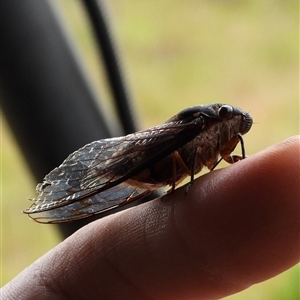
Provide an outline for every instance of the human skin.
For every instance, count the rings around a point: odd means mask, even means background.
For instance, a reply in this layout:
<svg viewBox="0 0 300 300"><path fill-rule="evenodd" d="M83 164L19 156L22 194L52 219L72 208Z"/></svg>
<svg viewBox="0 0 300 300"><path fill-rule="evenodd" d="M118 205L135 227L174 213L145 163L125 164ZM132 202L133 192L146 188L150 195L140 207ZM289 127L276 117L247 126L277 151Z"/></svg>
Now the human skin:
<svg viewBox="0 0 300 300"><path fill-rule="evenodd" d="M288 269L299 262L300 254L300 219L299 215L300 203L300 140L298 136L275 145L229 167L211 172L196 179L186 195L184 187L178 189L172 193L160 198L98 220L82 228L51 250L22 272L2 289L2 299L194 299L218 299L243 290L254 284L268 279Z"/></svg>

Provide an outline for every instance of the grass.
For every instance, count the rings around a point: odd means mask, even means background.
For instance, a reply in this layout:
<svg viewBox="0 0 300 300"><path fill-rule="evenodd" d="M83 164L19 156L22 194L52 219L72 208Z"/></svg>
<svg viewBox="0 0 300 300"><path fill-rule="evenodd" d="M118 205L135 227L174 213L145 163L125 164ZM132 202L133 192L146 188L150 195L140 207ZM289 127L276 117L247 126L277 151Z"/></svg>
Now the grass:
<svg viewBox="0 0 300 300"><path fill-rule="evenodd" d="M245 138L246 150L249 155L299 132L299 30L298 1L261 1L257 0L243 1L142 1L114 0L109 2L108 10L122 56L122 61L133 97L134 105L139 116L140 128L145 128L161 123L182 109L192 105L217 102L230 103L250 112L254 119L255 124ZM2 250L2 285L7 282L32 262L60 241L54 226L42 226L29 221L20 211L29 205L24 199L34 194L34 182L17 146L4 121L2 131ZM94 43L85 16L77 2L57 0L64 14L64 18L71 33L78 44L78 48L99 98L109 99L109 91L105 84L104 73L98 66ZM299 268L296 266L277 277L252 287L241 293L226 299L297 299L298 291ZM108 111L112 110L108 103Z"/></svg>

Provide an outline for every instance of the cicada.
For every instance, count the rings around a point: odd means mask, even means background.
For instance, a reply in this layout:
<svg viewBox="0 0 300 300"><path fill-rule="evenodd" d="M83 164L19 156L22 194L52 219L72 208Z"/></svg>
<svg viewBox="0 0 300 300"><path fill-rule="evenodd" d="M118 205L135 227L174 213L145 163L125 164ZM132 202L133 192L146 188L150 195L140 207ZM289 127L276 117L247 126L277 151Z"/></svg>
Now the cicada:
<svg viewBox="0 0 300 300"><path fill-rule="evenodd" d="M98 140L88 144L69 155L60 166L51 171L36 188L38 195L36 199L32 198L33 204L24 212L37 222L44 223L58 223L72 221L104 212L142 198L161 188L172 192L184 178L190 176L190 184L194 179L194 175L200 172L203 167L213 170L218 163L222 159L231 164L245 158L245 153L242 135L248 132L252 125L252 119L249 114L234 106L222 104L194 106L183 110L168 120L162 125L157 126L121 137ZM240 141L243 155L235 155L231 154Z"/></svg>

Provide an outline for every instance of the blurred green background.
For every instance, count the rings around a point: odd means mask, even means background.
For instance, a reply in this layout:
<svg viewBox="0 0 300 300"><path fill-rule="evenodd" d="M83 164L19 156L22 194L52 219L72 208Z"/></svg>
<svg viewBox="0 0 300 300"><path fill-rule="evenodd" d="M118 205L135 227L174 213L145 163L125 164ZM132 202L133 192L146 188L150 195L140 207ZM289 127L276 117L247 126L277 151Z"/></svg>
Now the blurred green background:
<svg viewBox="0 0 300 300"><path fill-rule="evenodd" d="M109 19L122 54L122 61L139 120L140 129L160 124L182 109L192 105L218 102L227 103L240 107L251 114L255 123L249 133L245 136L246 152L250 155L299 132L299 3L295 0L261 1L257 0L241 1L200 0L194 1L165 0L159 1L147 1L111 0L106 3ZM19 212L29 205L27 198L35 193L36 185L11 133L1 114L2 125L1 132L2 159L1 176L1 247L2 251L1 266L1 285L5 284L27 266L58 243L60 239L55 227L42 225L33 222ZM86 66L91 80L101 99L109 99L109 94L106 87L102 70L99 69L94 44L84 12L77 1L56 0L60 12ZM299 265L278 276L225 299L299 299Z"/></svg>

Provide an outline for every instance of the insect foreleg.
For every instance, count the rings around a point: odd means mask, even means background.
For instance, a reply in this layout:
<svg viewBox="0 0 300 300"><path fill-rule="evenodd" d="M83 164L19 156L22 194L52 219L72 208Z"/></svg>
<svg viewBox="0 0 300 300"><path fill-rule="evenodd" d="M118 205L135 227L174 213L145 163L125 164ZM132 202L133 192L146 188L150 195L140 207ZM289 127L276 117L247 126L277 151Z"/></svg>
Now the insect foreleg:
<svg viewBox="0 0 300 300"><path fill-rule="evenodd" d="M237 134L239 140L241 144L242 155L242 159L245 159L246 157L245 150L244 141L242 136L239 132L238 135Z"/></svg>
<svg viewBox="0 0 300 300"><path fill-rule="evenodd" d="M244 143L243 138L241 134L238 134L230 140L223 148L220 152L221 156L221 158L216 164L213 168L215 168L223 158L227 163L231 164L235 163L246 158L245 151ZM234 150L236 146L240 141L241 145L242 155L231 155L231 154Z"/></svg>

